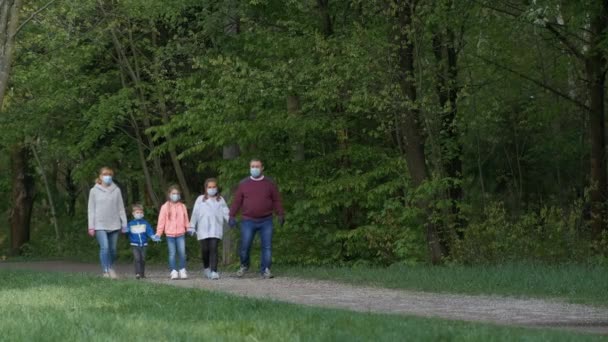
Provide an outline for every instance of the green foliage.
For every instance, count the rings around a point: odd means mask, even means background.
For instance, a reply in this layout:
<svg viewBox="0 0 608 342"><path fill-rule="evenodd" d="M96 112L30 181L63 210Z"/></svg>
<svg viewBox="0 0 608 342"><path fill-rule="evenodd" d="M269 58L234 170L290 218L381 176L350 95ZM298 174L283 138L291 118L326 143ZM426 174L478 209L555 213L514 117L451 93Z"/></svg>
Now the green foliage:
<svg viewBox="0 0 608 342"><path fill-rule="evenodd" d="M539 212L530 212L518 217L514 220L509 217L503 205L497 204L490 204L486 210L482 221L471 223L467 228L464 238L456 243L453 255L454 260L470 264L511 262L524 260L550 262L563 262L587 260L593 253L585 228L582 224L582 214L581 202L567 211L554 207L542 207Z"/></svg>
<svg viewBox="0 0 608 342"><path fill-rule="evenodd" d="M0 120L0 220L8 213L10 186L7 149L18 141L37 148L56 203L62 241L58 244L49 225L51 212L39 177L29 254L94 259L93 242L84 236L86 195L100 166L113 166L127 203L144 202L152 219L156 215L155 196L162 202L166 185L180 181L180 170L192 194L199 192L206 177L217 176L226 197L247 173L247 162L252 156L264 159L267 174L277 180L288 212L286 226L276 232L275 247L284 262L310 265L407 264L427 261L426 232L429 222L439 227L450 253L447 262L492 263L524 258L550 261L591 260L603 263L608 239L592 242L588 236L584 194L588 176L589 149L587 114L538 82L569 96L583 98L585 83L579 80L579 66L544 29L543 16L552 20L561 15L569 27L586 24L591 3L559 5L554 1L537 1L521 7L523 14L516 18L492 9L501 3L441 1L419 4L410 31L416 47L414 73L409 76L416 87L416 102L403 95L398 79L393 17L383 1L328 1L328 18L314 1L218 1L214 2L142 0L117 1L67 0L47 8L21 30L6 108ZM452 31L459 64L450 90L457 93L453 135L446 134L444 119L452 108L438 101L443 77L433 42ZM420 115L429 179L415 190L412 185L405 159L404 118L414 108ZM454 176L445 171L448 160L460 160L463 168ZM25 19L46 2L25 0ZM464 198L455 200L447 195L453 187L462 187ZM239 146L239 155L223 156L224 147ZM7 247L7 230L0 231L0 245ZM331 33L323 27L324 19L331 19ZM154 257L164 258L162 247Z"/></svg>

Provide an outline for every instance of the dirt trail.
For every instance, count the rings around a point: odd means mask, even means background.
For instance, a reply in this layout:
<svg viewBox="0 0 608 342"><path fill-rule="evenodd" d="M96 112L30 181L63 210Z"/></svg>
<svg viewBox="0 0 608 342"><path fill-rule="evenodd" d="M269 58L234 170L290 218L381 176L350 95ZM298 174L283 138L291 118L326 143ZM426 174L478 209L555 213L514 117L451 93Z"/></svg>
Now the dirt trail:
<svg viewBox="0 0 608 342"><path fill-rule="evenodd" d="M199 273L191 273L191 278L187 280L172 281L168 279L166 270L155 267L148 270L146 281L156 283L226 292L236 295L281 301L305 305L345 309L366 312L401 314L469 321L485 322L503 325L511 325L533 327L550 327L608 334L608 308L601 308L556 301L533 299L521 299L505 297L430 293L348 285L343 283L280 277L270 280L263 280L252 275L239 280L231 274L224 274L222 279L215 281L203 279ZM22 269L87 273L99 273L99 266L92 264L57 262L35 262L13 263L1 262L0 269ZM132 277L132 265L118 265L118 272L126 277Z"/></svg>

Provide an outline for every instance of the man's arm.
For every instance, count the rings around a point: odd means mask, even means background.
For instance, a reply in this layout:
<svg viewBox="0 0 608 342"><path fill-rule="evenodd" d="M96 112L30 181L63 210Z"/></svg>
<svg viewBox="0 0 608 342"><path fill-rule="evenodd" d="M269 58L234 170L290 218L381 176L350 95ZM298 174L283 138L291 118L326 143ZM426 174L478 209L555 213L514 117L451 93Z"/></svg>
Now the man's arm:
<svg viewBox="0 0 608 342"><path fill-rule="evenodd" d="M235 218L242 206L244 196L242 190L241 185L239 185L233 199L233 201L230 208L229 215L230 218Z"/></svg>

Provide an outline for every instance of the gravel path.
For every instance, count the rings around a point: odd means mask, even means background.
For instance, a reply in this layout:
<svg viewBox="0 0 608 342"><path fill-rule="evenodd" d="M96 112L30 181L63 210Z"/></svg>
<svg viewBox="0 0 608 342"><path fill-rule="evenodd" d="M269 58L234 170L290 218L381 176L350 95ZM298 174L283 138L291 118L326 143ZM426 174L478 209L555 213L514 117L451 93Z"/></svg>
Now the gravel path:
<svg viewBox="0 0 608 342"><path fill-rule="evenodd" d="M328 281L305 280L293 278L279 277L269 280L263 280L253 275L240 279L231 274L224 274L222 279L215 281L203 279L200 274L191 273L191 279L175 281L168 280L165 269L155 267L147 271L148 278L144 281L156 283L226 292L236 295L281 301L305 305L345 309L364 312L402 314L469 321L485 322L503 325L512 325L532 327L552 327L604 334L608 335L608 309L556 301L489 296L480 296L431 293L356 286ZM60 262L38 262L16 263L1 262L0 269L23 269L88 273L99 273L98 265ZM119 265L118 272L132 278L132 265Z"/></svg>

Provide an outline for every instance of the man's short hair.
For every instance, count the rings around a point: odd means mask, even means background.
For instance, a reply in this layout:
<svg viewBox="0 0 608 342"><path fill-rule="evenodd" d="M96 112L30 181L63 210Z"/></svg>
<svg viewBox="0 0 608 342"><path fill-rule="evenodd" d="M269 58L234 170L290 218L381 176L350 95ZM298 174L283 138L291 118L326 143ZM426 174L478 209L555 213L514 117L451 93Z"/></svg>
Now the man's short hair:
<svg viewBox="0 0 608 342"><path fill-rule="evenodd" d="M260 162L263 166L263 163L261 159L257 158L253 158L250 160L250 164L253 162Z"/></svg>

